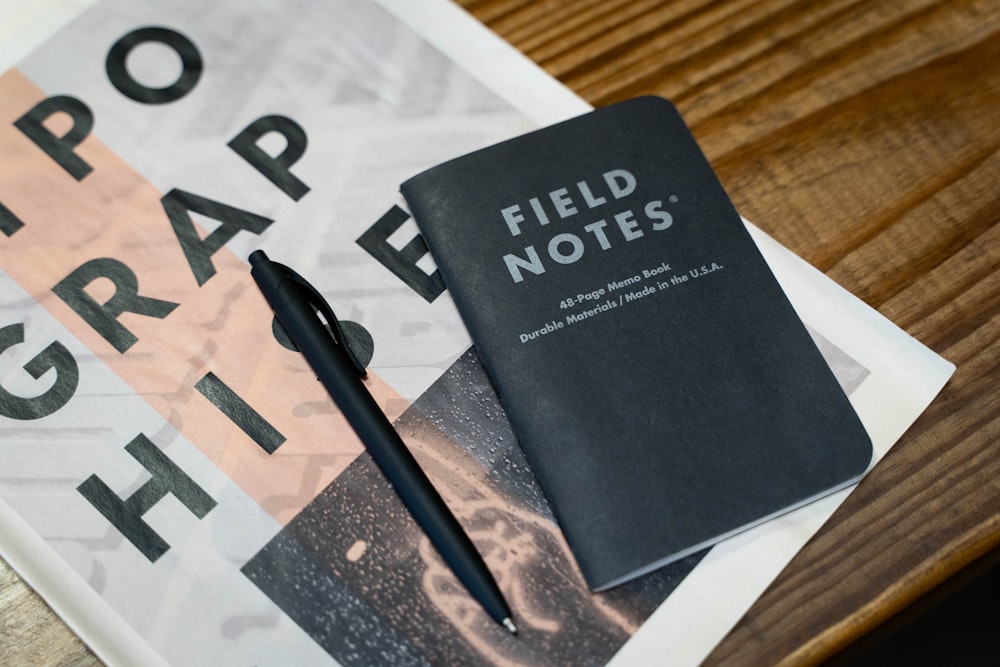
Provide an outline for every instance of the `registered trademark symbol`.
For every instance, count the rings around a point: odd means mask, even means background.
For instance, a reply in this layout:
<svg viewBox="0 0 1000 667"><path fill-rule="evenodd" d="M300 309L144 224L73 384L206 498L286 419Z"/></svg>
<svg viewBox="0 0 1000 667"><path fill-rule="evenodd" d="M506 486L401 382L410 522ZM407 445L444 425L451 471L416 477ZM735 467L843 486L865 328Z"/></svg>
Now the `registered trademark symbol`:
<svg viewBox="0 0 1000 667"><path fill-rule="evenodd" d="M679 199L678 196L674 195L670 195L669 197L669 201L672 203L676 203Z"/></svg>

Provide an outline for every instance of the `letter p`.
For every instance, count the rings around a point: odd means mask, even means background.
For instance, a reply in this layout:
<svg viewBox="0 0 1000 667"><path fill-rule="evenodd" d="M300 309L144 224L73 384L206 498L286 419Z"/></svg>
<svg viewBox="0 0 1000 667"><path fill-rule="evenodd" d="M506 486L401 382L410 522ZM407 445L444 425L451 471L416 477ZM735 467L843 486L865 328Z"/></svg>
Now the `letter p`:
<svg viewBox="0 0 1000 667"><path fill-rule="evenodd" d="M93 126L93 115L89 108L81 101L72 97L63 95L51 97L41 101L14 122L15 126L61 166L68 173L79 182L92 171L92 167L74 152L74 148L82 142L90 132ZM43 123L54 114L61 112L68 114L72 120L72 127L61 137L55 136Z"/></svg>

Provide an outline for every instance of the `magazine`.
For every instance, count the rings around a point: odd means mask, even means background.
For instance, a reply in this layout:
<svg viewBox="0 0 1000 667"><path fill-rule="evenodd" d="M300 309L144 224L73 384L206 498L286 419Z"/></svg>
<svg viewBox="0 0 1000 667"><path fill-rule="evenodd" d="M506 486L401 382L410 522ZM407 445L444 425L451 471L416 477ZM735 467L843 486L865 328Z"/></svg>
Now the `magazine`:
<svg viewBox="0 0 1000 667"><path fill-rule="evenodd" d="M595 595L587 592L398 192L399 182L435 163L588 109L586 105L465 14L447 2L350 1L252 6L234 1L129 3L119 0L64 6L45 16L55 32L0 76L0 499L0 552L107 664L598 664L661 659L666 646L674 664L695 664L706 655L847 494L847 490L614 590ZM377 471L300 356L287 349L250 277L246 256L257 248L307 274L358 339L367 341L372 392L480 549L517 611L519 636L497 628L461 589ZM952 373L952 367L752 226L751 233L849 395L881 456L922 411Z"/></svg>

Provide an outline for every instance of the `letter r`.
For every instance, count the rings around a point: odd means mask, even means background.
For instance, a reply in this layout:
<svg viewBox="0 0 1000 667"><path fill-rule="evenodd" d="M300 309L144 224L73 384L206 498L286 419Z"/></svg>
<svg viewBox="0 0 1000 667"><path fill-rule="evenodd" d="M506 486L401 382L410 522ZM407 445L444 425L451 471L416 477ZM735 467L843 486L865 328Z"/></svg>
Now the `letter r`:
<svg viewBox="0 0 1000 667"><path fill-rule="evenodd" d="M180 304L144 296L138 294L138 278L126 264L112 258L98 258L86 262L53 287L53 292L75 311L118 351L123 354L138 341L137 337L116 319L126 311L163 320ZM93 281L102 277L113 281L116 292L106 303L100 304L83 289Z"/></svg>

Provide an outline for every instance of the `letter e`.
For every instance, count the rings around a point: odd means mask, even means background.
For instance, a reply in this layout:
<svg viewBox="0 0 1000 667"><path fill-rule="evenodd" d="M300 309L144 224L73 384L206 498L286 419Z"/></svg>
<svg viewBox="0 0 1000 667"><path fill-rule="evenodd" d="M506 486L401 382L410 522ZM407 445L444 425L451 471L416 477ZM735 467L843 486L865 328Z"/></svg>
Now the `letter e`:
<svg viewBox="0 0 1000 667"><path fill-rule="evenodd" d="M429 303L433 302L446 288L438 270L428 275L416 264L428 251L425 240L417 233L407 245L398 251L388 243L388 238L410 218L409 214L398 206L394 206L357 239L356 243L415 291Z"/></svg>

